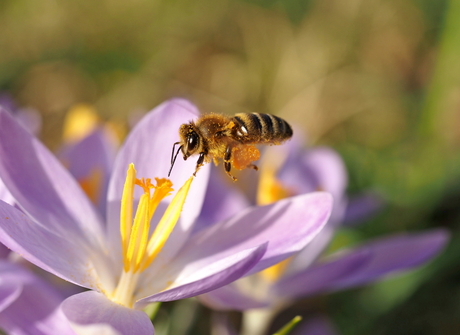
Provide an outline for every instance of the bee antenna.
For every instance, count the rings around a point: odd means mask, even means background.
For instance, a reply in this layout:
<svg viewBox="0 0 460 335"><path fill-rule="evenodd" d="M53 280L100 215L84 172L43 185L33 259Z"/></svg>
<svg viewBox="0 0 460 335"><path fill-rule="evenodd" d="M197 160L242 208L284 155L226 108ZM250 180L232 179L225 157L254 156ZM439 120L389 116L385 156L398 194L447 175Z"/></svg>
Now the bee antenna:
<svg viewBox="0 0 460 335"><path fill-rule="evenodd" d="M174 155L176 145L180 144L180 142L175 142L172 149L171 160L171 165L170 169L168 173L168 179L170 175L175 162L178 154L182 148L182 145L178 148L175 154Z"/></svg>

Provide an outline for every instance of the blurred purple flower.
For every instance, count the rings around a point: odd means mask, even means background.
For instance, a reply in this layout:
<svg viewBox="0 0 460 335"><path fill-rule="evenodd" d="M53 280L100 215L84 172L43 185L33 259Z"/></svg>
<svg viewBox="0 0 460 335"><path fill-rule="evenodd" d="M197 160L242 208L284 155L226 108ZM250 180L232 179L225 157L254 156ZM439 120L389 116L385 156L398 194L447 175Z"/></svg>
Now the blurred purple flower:
<svg viewBox="0 0 460 335"><path fill-rule="evenodd" d="M55 334L70 335L75 334L71 328L67 319L60 308L60 305L64 298L51 286L33 273L16 264L2 260L0 260L0 328L11 335L50 335Z"/></svg>
<svg viewBox="0 0 460 335"><path fill-rule="evenodd" d="M29 131L32 135L38 135L41 130L42 124L42 120L41 116L37 110L33 108L27 107L18 107L16 103L12 97L7 93L0 93L0 107L2 107L13 115L14 118Z"/></svg>
<svg viewBox="0 0 460 335"><path fill-rule="evenodd" d="M170 145L177 140L179 125L199 115L197 109L187 101L176 99L162 104L149 114L135 127L118 154L112 173L107 196L107 219L106 223L74 179L42 144L25 131L4 111L0 109L0 176L23 212L0 201L0 241L36 265L68 281L92 290L69 297L63 302L62 309L77 332L88 330L138 334L153 334L153 327L147 315L140 310L151 302L175 300L195 296L227 284L248 273L255 273L288 258L306 246L322 229L330 214L331 196L321 192L293 197L268 206L247 209L230 218L191 235L193 224L200 211L206 189L209 167L203 167L192 185L190 176L196 163L191 160L181 163L172 174L174 185L184 185L171 200L163 200L157 204L160 212L166 210L164 217L155 213L152 220L158 227L177 219L181 210L182 214L166 241L164 231L159 232L162 248L154 244L158 254L147 254L154 258L152 265L132 270L128 267L138 258L129 256L138 250L143 255L142 241L126 250L125 237L120 236L120 224L130 220L131 216L120 212L120 207L128 211L125 195L140 205L150 203L141 192L124 191L127 184L134 188L134 179L129 183L133 169L126 177L126 168L133 162L140 176L151 177L165 175L169 167ZM184 203L188 186L192 195Z"/></svg>
<svg viewBox="0 0 460 335"><path fill-rule="evenodd" d="M265 203L285 197L320 190L331 193L335 201L329 221L316 238L299 253L288 260L262 272L238 280L231 284L199 297L206 305L217 310L253 310L262 308L273 314L294 300L311 295L363 285L393 274L410 269L423 264L439 253L447 242L449 237L447 231L439 230L419 233L395 235L373 241L329 255L323 256L330 241L345 218L359 219L379 207L378 202L374 196L366 194L353 201L352 207L347 206L349 202L346 196L347 177L345 167L339 155L331 149L322 147L302 151L296 139L295 139L284 147L269 148L270 152L265 152L265 162L260 163L261 175L259 182L258 203ZM199 219L204 226L231 215L250 203L241 193L234 189L218 195L224 181L213 171L202 214ZM247 334L254 334L255 330L246 331Z"/></svg>
<svg viewBox="0 0 460 335"><path fill-rule="evenodd" d="M104 218L106 214L106 203L108 187L117 149L117 144L112 135L107 132L103 127L96 127L90 134L81 139L76 142L67 143L58 151L57 156L63 164L77 181L90 199L97 207Z"/></svg>

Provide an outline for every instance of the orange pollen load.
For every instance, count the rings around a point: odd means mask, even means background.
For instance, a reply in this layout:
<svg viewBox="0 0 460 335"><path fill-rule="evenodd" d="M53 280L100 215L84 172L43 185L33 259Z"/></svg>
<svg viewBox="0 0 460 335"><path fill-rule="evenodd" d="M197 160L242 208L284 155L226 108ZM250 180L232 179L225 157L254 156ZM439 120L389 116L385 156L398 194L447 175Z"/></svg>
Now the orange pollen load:
<svg viewBox="0 0 460 335"><path fill-rule="evenodd" d="M233 167L239 170L243 170L254 161L258 160L260 157L260 151L253 145L241 145L233 148L232 153L232 158L231 163Z"/></svg>

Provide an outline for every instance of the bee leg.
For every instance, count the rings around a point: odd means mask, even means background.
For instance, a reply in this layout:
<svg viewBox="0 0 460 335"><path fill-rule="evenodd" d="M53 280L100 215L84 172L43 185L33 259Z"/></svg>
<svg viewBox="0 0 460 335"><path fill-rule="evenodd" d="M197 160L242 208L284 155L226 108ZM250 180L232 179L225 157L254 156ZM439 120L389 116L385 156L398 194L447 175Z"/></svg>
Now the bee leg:
<svg viewBox="0 0 460 335"><path fill-rule="evenodd" d="M227 146L226 151L224 158L224 165L226 173L231 177L233 181L235 181L238 179L232 175L231 176L230 170L231 172L231 156L232 148L231 146Z"/></svg>
<svg viewBox="0 0 460 335"><path fill-rule="evenodd" d="M249 164L247 167L247 168L251 168L257 171L258 171L258 167L257 166L253 164Z"/></svg>
<svg viewBox="0 0 460 335"><path fill-rule="evenodd" d="M197 177L196 176L196 174L201 166L205 165L203 164L205 156L208 153L204 152L201 152L199 155L199 159L198 157L195 173L194 171L193 176Z"/></svg>

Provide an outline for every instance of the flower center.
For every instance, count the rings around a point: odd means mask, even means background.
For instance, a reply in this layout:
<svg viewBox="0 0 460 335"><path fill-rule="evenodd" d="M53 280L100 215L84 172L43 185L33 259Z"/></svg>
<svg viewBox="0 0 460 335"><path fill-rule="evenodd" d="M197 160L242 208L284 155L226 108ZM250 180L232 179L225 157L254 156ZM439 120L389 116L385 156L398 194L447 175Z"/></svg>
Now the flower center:
<svg viewBox="0 0 460 335"><path fill-rule="evenodd" d="M267 205L290 196L292 192L279 181L276 177L276 169L269 167L263 167L261 173L257 194L257 198L256 200L258 205Z"/></svg>
<svg viewBox="0 0 460 335"><path fill-rule="evenodd" d="M173 190L171 180L155 178L156 185L152 184L151 179L137 179L134 164L130 164L128 169L121 202L120 227L123 261L123 272L116 288L110 298L117 303L130 307L134 304L134 293L139 276L153 261L162 249L174 228L178 220L193 178L189 178L182 188L178 191L163 215L151 236L149 234L151 220L161 200L170 195ZM133 213L134 189L136 185L142 188L144 192L141 196L133 220Z"/></svg>

